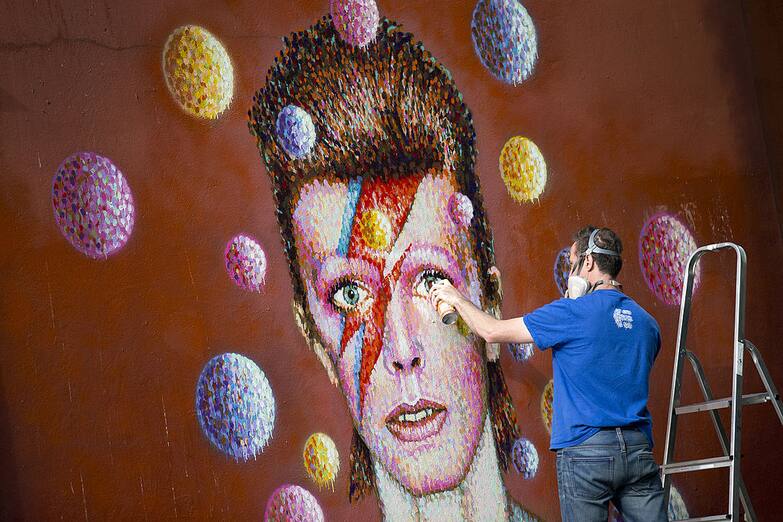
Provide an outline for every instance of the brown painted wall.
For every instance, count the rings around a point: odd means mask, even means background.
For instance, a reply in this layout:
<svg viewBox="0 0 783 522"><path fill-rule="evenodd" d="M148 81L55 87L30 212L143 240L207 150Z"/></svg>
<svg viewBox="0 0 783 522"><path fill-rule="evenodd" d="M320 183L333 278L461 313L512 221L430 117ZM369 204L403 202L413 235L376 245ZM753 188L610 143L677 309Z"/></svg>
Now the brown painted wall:
<svg viewBox="0 0 783 522"><path fill-rule="evenodd" d="M1 192L0 434L2 518L21 519L259 519L269 494L282 482L299 483L314 491L330 521L379 517L372 499L351 507L346 500L350 420L342 399L297 331L290 310L291 288L275 222L269 182L244 121L252 98L280 46L280 37L311 24L328 11L326 0L302 2L117 2L5 3L0 6L0 152ZM770 158L781 158L779 135L765 138L759 110L753 75L781 55L750 54L741 1L557 2L525 1L538 29L540 58L533 79L517 87L501 84L484 69L474 51L469 32L473 1L380 1L381 13L403 23L449 68L474 115L479 149L478 165L504 281L506 316L518 315L559 296L550 273L555 253L569 242L573 230L588 222L615 228L626 242L625 290L658 318L665 345L654 372L651 405L661 460L678 310L658 302L641 279L636 242L645 218L662 209L678 214L690 225L699 244L730 240L742 244L749 254L747 335L760 347L777 382L783 384L779 295L783 287L779 179L770 175ZM50 198L52 176L65 156L90 149L114 159L133 188L137 209L136 229L126 248L105 262L93 261L75 251L61 235L53 219ZM206 360L228 350L248 354L264 369L274 390L278 408L274 439L258 460L241 465L215 451L201 433L193 408L195 383ZM161 73L161 48L172 29L188 22L205 26L225 44L235 66L234 104L218 121L205 123L185 115L170 97ZM505 482L515 497L549 520L559 518L553 459L538 409L539 394L552 373L549 354L538 354L530 364L515 363L504 349L503 364L524 433L539 447L542 468L532 481L509 473ZM691 347L700 352L718 393L727 394L730 370L731 259L726 256L704 263L704 282L696 298ZM744 474L762 521L776 518L783 456L780 427L768 405L745 410ZM496 167L504 140L519 134L533 138L547 159L550 180L539 203L520 206L508 197ZM241 291L227 278L221 256L226 240L242 230L259 238L269 262L266 290L260 295ZM334 491L319 491L308 481L301 464L301 446L312 431L326 431L336 440L343 466ZM706 472L676 481L692 514L714 514L724 509L726 473ZM706 417L686 420L681 429L681 457L715 456L719 450ZM684 394L697 400L692 380Z"/></svg>

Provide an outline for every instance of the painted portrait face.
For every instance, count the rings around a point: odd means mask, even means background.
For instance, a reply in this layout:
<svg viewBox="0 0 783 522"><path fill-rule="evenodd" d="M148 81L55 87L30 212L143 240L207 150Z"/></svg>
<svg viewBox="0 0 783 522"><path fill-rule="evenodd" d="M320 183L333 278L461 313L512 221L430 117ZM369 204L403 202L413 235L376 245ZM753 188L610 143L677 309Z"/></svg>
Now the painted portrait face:
<svg viewBox="0 0 783 522"><path fill-rule="evenodd" d="M468 228L473 212L468 198L457 192L454 177L446 172L431 171L390 180L372 179L345 181L318 179L302 185L293 209L293 224L300 274L305 287L307 303L326 352L337 371L339 383L358 431L369 448L373 459L415 496L452 489L463 480L474 457L487 411L486 360L474 337L454 326L444 325L426 299L432 283L446 278L475 303L480 304L480 284Z"/></svg>

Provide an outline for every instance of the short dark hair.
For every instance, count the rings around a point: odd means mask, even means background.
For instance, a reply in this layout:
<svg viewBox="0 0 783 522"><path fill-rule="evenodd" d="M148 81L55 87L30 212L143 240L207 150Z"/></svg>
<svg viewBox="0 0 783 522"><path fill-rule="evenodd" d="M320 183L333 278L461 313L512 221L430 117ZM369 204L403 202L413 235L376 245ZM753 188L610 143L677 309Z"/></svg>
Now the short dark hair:
<svg viewBox="0 0 783 522"><path fill-rule="evenodd" d="M618 256L596 253L591 254L600 270L614 278L620 273L623 264L622 259L622 243L619 237L615 232L608 228L599 228L594 240L598 247L610 250L618 253ZM590 236L596 229L593 225L588 225L577 232L574 237L574 241L576 245L577 256L581 255L587 250Z"/></svg>

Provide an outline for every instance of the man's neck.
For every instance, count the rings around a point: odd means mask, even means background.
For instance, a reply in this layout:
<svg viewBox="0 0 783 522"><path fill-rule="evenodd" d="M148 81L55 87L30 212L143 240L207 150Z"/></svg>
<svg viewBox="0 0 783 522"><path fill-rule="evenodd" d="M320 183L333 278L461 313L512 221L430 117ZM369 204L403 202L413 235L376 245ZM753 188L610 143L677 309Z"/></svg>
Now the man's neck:
<svg viewBox="0 0 783 522"><path fill-rule="evenodd" d="M380 464L374 463L377 491L385 520L404 521L428 521L443 520L466 521L504 521L508 518L506 493L501 477L490 420L487 415L476 453L465 478L456 488L448 491L416 497L403 488Z"/></svg>
<svg viewBox="0 0 783 522"><path fill-rule="evenodd" d="M600 274L590 281L591 286L595 285L593 290L620 290L621 286L614 278L606 274Z"/></svg>

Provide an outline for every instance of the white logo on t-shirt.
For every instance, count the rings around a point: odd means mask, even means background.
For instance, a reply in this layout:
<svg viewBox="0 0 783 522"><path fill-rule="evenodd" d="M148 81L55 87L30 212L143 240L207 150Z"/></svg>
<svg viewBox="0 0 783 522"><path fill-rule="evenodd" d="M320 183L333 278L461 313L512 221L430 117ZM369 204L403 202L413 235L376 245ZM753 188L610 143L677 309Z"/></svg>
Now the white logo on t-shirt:
<svg viewBox="0 0 783 522"><path fill-rule="evenodd" d="M616 308L613 313L613 318L618 328L633 329L633 321L632 312L629 310Z"/></svg>

